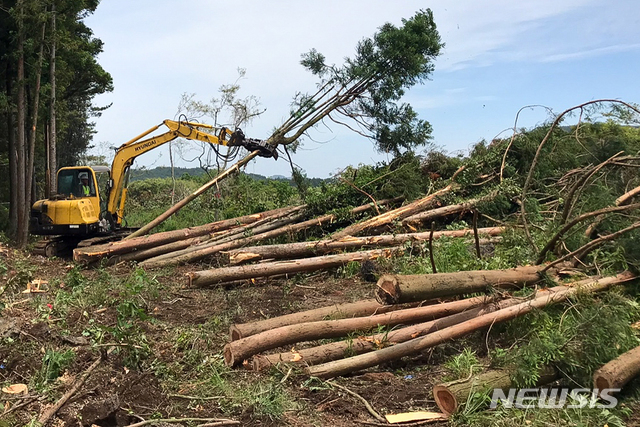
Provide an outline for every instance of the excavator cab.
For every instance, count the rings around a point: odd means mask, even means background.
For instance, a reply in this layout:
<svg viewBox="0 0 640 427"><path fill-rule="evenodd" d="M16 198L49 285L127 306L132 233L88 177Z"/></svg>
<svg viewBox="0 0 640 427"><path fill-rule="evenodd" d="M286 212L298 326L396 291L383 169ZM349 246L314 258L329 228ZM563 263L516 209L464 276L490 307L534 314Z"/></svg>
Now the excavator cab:
<svg viewBox="0 0 640 427"><path fill-rule="evenodd" d="M59 170L57 178L57 193L48 199L37 201L31 209L30 232L37 235L63 235L88 236L98 233L100 220L100 199L95 170L91 167L66 167Z"/></svg>

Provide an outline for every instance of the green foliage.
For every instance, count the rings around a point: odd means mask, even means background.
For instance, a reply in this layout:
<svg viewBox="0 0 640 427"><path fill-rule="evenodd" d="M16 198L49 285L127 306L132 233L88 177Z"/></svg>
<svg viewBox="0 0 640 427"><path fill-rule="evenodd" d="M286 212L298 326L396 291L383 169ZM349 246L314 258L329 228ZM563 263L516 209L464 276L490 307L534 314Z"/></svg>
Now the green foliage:
<svg viewBox="0 0 640 427"><path fill-rule="evenodd" d="M36 378L36 387L41 388L60 377L64 371L73 361L75 357L75 353L70 350L60 351L51 349L47 349L43 358L41 370Z"/></svg>
<svg viewBox="0 0 640 427"><path fill-rule="evenodd" d="M357 44L355 57L346 59L344 66L326 65L325 56L313 49L302 56L301 64L308 70L321 79L320 86L329 91L339 88L354 86L351 91L359 96L343 107L341 113L350 118L359 118L358 123L365 128L381 151L391 152L397 155L406 150L410 150L428 143L430 139L431 127L428 122L418 119L417 114L408 103L397 104L409 87L427 80L434 68L433 61L443 47L431 11L427 9L420 11L410 18L402 21L402 26L397 27L389 23L383 25L372 38L365 38ZM317 107L318 97L299 94L295 102L296 109L301 116Z"/></svg>
<svg viewBox="0 0 640 427"><path fill-rule="evenodd" d="M533 386L538 379L537 375L543 366L557 366L563 374L570 378L570 382L585 385L591 384L593 372L599 367L640 343L630 325L640 318L640 307L637 302L615 292L609 292L597 298L590 295L582 295L568 308L558 306L535 312L512 321L504 328L495 329L519 343L523 330L527 330L527 339L509 352L508 358L517 368L515 379L519 386Z"/></svg>
<svg viewBox="0 0 640 427"><path fill-rule="evenodd" d="M480 371L481 367L475 352L469 348L465 348L461 353L453 357L443 365L450 371L451 375L445 377L443 381L452 381L467 378Z"/></svg>

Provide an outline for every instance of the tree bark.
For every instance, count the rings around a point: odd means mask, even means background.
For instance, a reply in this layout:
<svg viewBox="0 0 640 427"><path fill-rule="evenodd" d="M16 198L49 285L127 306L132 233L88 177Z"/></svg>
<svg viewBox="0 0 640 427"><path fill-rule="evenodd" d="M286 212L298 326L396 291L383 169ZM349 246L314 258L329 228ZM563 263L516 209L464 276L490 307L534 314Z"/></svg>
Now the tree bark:
<svg viewBox="0 0 640 427"><path fill-rule="evenodd" d="M124 240L145 235L151 230L156 227L177 212L182 208L202 194L207 190L229 176L240 171L240 168L246 165L254 158L258 156L259 151L257 150L250 153L236 163L230 168L216 176L215 178L206 183L193 193L189 195L143 227L125 238Z"/></svg>
<svg viewBox="0 0 640 427"><path fill-rule="evenodd" d="M57 43L56 20L56 11L55 2L52 2L51 19L51 32L52 36L50 62L50 84L51 90L49 112L50 117L48 154L49 158L49 194L53 195L57 193L57 137L56 133L57 121L57 109L56 102L57 98L56 89L56 49Z"/></svg>
<svg viewBox="0 0 640 427"><path fill-rule="evenodd" d="M196 261L219 252L226 251L253 244L265 240L287 234L292 234L313 226L319 226L326 222L336 219L336 215L327 215L291 225L286 225L275 227L271 230L264 232L254 230L257 234L249 237L222 244L208 245L205 247L199 247L189 248L177 253L174 253L169 256L154 257L143 262L143 266L149 268L181 264ZM373 204L368 204L352 209L351 213L354 214L365 211L372 208ZM379 202L378 204L385 203L391 203L398 199L391 199Z"/></svg>
<svg viewBox="0 0 640 427"><path fill-rule="evenodd" d="M17 95L17 134L16 145L17 167L17 186L16 190L17 196L17 219L16 242L17 247L22 249L26 247L28 236L28 224L25 220L27 217L28 210L26 197L26 166L27 162L26 149L26 137L25 133L26 121L25 85L26 85L24 65L25 58L24 47L25 40L24 19L24 1L18 0L17 7L19 11L18 34Z"/></svg>
<svg viewBox="0 0 640 427"><path fill-rule="evenodd" d="M230 337L232 341L247 337L262 332L285 326L329 319L335 320L344 318L359 317L379 314L415 306L420 303L415 303L403 305L382 305L372 299L352 303L338 304L276 317L259 321L232 325L230 328Z"/></svg>
<svg viewBox="0 0 640 427"><path fill-rule="evenodd" d="M514 373L513 369L501 369L499 370L491 370L462 381L459 380L436 385L433 390L434 399L440 410L447 415L451 415L458 411L460 403L465 403L472 393L486 393L496 389L507 390L515 386L512 380ZM535 385L541 386L552 382L558 378L558 373L553 367L543 367L539 373L539 379Z"/></svg>
<svg viewBox="0 0 640 427"><path fill-rule="evenodd" d="M637 187L629 191L618 198L617 198L615 202L616 206L621 206L627 204L633 198L637 196L640 196L640 186Z"/></svg>
<svg viewBox="0 0 640 427"><path fill-rule="evenodd" d="M348 236L355 236L368 230L386 226L397 220L401 220L419 212L423 211L432 207L436 204L438 198L448 193L454 188L454 184L452 183L430 195L404 206L369 219L360 223L354 224L338 232L333 234L333 238L337 239Z"/></svg>
<svg viewBox="0 0 640 427"><path fill-rule="evenodd" d="M457 313L426 322L391 330L387 332L366 336L362 336L346 341L335 342L310 348L263 356L254 356L252 363L253 370L262 370L278 363L295 363L307 365L314 365L344 358L350 356L374 351L378 349L410 340L474 318L481 315L520 303L519 299L511 298L496 303L487 297L479 297L460 301L469 302L469 307ZM474 307L470 304L479 301L479 306ZM450 303L439 304L441 305L461 303L457 301ZM396 307L394 305L385 307Z"/></svg>
<svg viewBox="0 0 640 427"><path fill-rule="evenodd" d="M194 227L158 233L133 239L107 243L108 244L77 248L74 251L74 260L78 262L91 262L102 258L134 251L138 251L163 245L181 240L185 240L217 232L231 229L239 225L254 223L264 219L281 214L292 208L284 208L215 222L201 226Z"/></svg>
<svg viewBox="0 0 640 427"><path fill-rule="evenodd" d="M486 302L487 298L481 297L440 304L434 304L423 307L411 308L370 316L336 320L328 320L289 325L269 330L234 341L226 345L224 351L225 362L229 366L235 366L252 356L266 350L305 341L346 336L355 331L366 331L379 326L393 326L403 324L410 324L444 317L470 309Z"/></svg>
<svg viewBox="0 0 640 427"><path fill-rule="evenodd" d="M406 227L416 227L422 223L446 216L461 213L471 209L479 203L495 198L496 193L493 193L483 198L469 200L460 204L445 206L433 209L427 210L405 218L402 222Z"/></svg>
<svg viewBox="0 0 640 427"><path fill-rule="evenodd" d="M244 238L236 238L229 241L225 238L223 243L216 240L205 242L195 246L151 258L142 262L141 265L146 268L153 268L171 265L177 265L200 260L218 253L220 251L237 248L255 240L259 240L265 237L263 236L280 235L284 233L283 228L290 223L299 221L306 214L294 214L296 215L270 221L251 230L256 235Z"/></svg>
<svg viewBox="0 0 640 427"><path fill-rule="evenodd" d="M480 329L524 315L535 309L539 309L551 304L563 301L579 292L598 292L620 283L637 278L633 273L627 272L615 276L594 280L558 292L538 291L536 298L495 312L483 315L471 320L460 323L422 337L417 338L397 345L373 352L310 367L305 370L308 375L320 378L331 378L409 356L443 343L466 335Z"/></svg>
<svg viewBox="0 0 640 427"><path fill-rule="evenodd" d="M640 374L640 346L639 346L621 355L603 366L594 373L594 388L601 391L604 389L622 389L627 383Z"/></svg>
<svg viewBox="0 0 640 427"><path fill-rule="evenodd" d="M402 251L402 248L391 248L387 249L380 249L316 257L292 261L279 261L254 265L230 267L187 273L189 287L200 287L238 280L271 276L281 274L290 274L328 269L343 266L350 262L356 262L383 257L389 257Z"/></svg>
<svg viewBox="0 0 640 427"><path fill-rule="evenodd" d="M380 247L401 245L409 241L424 241L429 239L430 232L423 232L419 233L413 233L364 237L348 237L336 240L330 239L308 242L302 242L286 244L258 246L232 250L223 253L224 262L235 265L251 261L266 259L292 259L327 254L332 252L353 249L359 249L367 247ZM453 230L434 232L434 239L445 237L461 237L473 235L473 230ZM480 234L495 236L500 234L504 231L504 227L491 227L478 230Z"/></svg>
<svg viewBox="0 0 640 427"><path fill-rule="evenodd" d="M501 287L519 287L538 282L541 278L542 266L526 266L507 270L485 270L415 275L384 275L377 281L376 298L382 304L395 304L485 291L492 286Z"/></svg>

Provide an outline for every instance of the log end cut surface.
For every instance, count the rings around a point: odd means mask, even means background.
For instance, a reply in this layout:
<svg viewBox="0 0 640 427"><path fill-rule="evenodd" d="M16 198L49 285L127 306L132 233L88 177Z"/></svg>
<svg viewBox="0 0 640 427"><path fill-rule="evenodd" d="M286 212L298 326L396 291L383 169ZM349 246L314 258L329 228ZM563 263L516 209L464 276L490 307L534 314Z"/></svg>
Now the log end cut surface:
<svg viewBox="0 0 640 427"><path fill-rule="evenodd" d="M448 415L455 413L458 408L458 403L456 398L445 386L441 385L436 385L433 390L433 394L437 405L441 411Z"/></svg>
<svg viewBox="0 0 640 427"><path fill-rule="evenodd" d="M398 282L394 275L384 275L378 280L377 285L376 294L376 298L379 303L388 305L392 304L396 304L398 300L399 290Z"/></svg>

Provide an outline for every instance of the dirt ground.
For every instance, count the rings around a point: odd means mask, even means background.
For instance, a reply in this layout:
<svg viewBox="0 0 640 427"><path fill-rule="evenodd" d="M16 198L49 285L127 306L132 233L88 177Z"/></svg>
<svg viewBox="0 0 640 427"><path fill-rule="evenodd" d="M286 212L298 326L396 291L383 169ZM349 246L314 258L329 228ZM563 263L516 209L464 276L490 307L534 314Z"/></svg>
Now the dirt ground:
<svg viewBox="0 0 640 427"><path fill-rule="evenodd" d="M24 383L31 386L41 369L45 349L71 350L75 356L71 365L45 389L31 390L25 395L0 394L0 401L6 413L0 425L24 425L36 418L73 385L96 359L102 357L102 361L53 419L51 425L80 426L122 426L153 418L227 418L241 421L245 426L346 426L377 422L360 400L336 388L310 385L305 377L291 372L256 373L239 369L222 371L225 386L236 391L231 405L228 391L219 402L215 397L219 390L204 391L200 383L206 381L208 375L183 364L197 349L199 357L221 359L223 346L228 342L228 328L231 324L252 321L303 310L370 297L373 285L357 276L346 279L327 273L301 278L271 280L245 284L231 288L194 290L185 288L184 272L194 269L182 267L171 272L158 272L160 291L156 299L145 301L151 318L140 323L151 351L139 370L127 368L121 353L90 345L85 332L92 324L114 325L117 314L115 307L71 309L63 319L43 313L38 307L51 307L57 304L55 288L43 293L15 294L2 312L0 331L0 381L2 385ZM438 411L430 395L431 387L443 374L431 353L422 357L336 380L339 384L360 395L382 414L419 410ZM29 264L32 277L50 281L62 278L74 267L69 260L19 255L3 246L0 258L7 267L2 278L4 283L17 283L21 264ZM289 404L276 416L268 412L270 401L260 408L253 407L263 392L254 393L245 403L242 397L243 386L249 389L256 384L273 384L284 393ZM126 277L132 269L127 266L115 266L99 272L90 269L81 271L89 279L105 272L114 277ZM190 349L181 348L176 339L197 330L204 339L190 341ZM188 399L194 393L207 399ZM169 375L166 370L181 371Z"/></svg>

